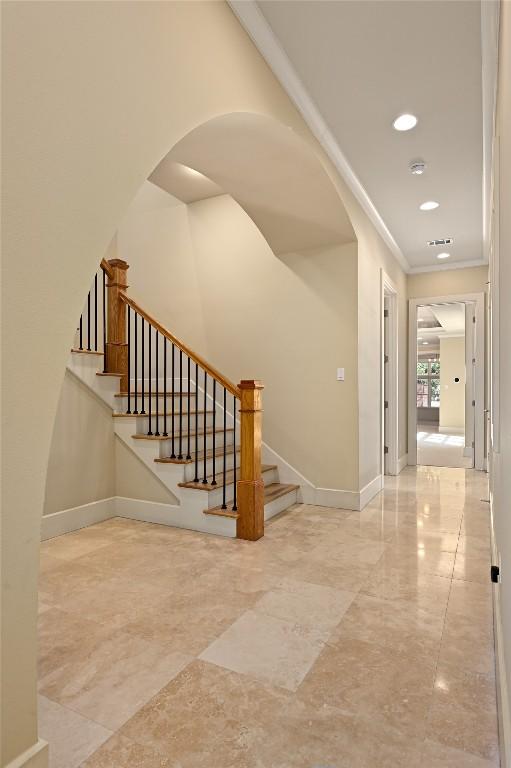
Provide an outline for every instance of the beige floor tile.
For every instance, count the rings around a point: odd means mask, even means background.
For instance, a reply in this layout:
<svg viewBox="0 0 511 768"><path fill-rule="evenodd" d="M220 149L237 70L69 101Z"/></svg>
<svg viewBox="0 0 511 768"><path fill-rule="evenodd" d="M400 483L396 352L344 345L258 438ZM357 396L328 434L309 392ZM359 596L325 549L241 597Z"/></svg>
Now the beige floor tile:
<svg viewBox="0 0 511 768"><path fill-rule="evenodd" d="M388 649L388 653L412 656L422 664L435 665L441 641L444 617L421 609L415 603L402 600L391 601L360 594L354 600L335 631L331 634L328 643L342 649L344 642L349 639L382 645Z"/></svg>
<svg viewBox="0 0 511 768"><path fill-rule="evenodd" d="M490 582L490 559L488 555L477 555L473 553L468 554L457 552L453 575L455 579L486 584Z"/></svg>
<svg viewBox="0 0 511 768"><path fill-rule="evenodd" d="M103 743L111 736L111 731L54 702L43 696L38 697L38 721L39 737L49 742L49 768L76 768Z"/></svg>
<svg viewBox="0 0 511 768"><path fill-rule="evenodd" d="M175 763L170 758L157 753L153 748L135 743L123 736L116 734L103 745L88 759L82 764L80 768L175 768Z"/></svg>
<svg viewBox="0 0 511 768"><path fill-rule="evenodd" d="M485 536L480 536L460 535L458 545L457 552L465 554L480 556L488 556L490 559L491 549L489 539Z"/></svg>
<svg viewBox="0 0 511 768"><path fill-rule="evenodd" d="M450 579L428 573L408 572L402 569L389 568L382 565L374 569L361 590L362 593L385 599L410 601L416 603L419 608L444 615L446 611L451 581Z"/></svg>
<svg viewBox="0 0 511 768"><path fill-rule="evenodd" d="M225 668L289 690L295 691L322 650L328 633L323 632L254 611L247 611L200 655L201 659Z"/></svg>
<svg viewBox="0 0 511 768"><path fill-rule="evenodd" d="M426 739L424 743L422 751L421 768L495 768L499 764L493 760L486 760L475 755Z"/></svg>
<svg viewBox="0 0 511 768"><path fill-rule="evenodd" d="M446 552L440 549L422 547L406 549L402 547L389 546L378 565L382 567L405 571L412 579L416 573L427 573L448 578L452 577L456 554L450 552Z"/></svg>
<svg viewBox="0 0 511 768"><path fill-rule="evenodd" d="M116 631L107 636L102 632L88 638L87 648L82 648L82 653L75 653L40 678L40 692L52 699L113 731L117 729L145 703L174 677L191 661L193 657L180 653L163 653L160 647L125 633Z"/></svg>
<svg viewBox="0 0 511 768"><path fill-rule="evenodd" d="M355 597L355 593L339 590L333 588L285 578L278 584L278 588L267 592L258 600L254 607L255 611L298 624L314 628L321 631L329 631L337 625Z"/></svg>
<svg viewBox="0 0 511 768"><path fill-rule="evenodd" d="M463 617L469 617L475 622L486 622L491 624L493 611L491 589L490 583L483 584L454 579L451 586L447 614L448 619L456 616Z"/></svg>
<svg viewBox="0 0 511 768"><path fill-rule="evenodd" d="M431 703L434 678L434 667L411 656L389 652L388 647L346 637L335 646L330 645L325 648L298 690L297 696L313 708L319 709L325 704L349 713L371 719L376 718L396 729L407 732L415 738L423 738L426 716Z"/></svg>
<svg viewBox="0 0 511 768"><path fill-rule="evenodd" d="M440 650L439 663L465 671L482 674L494 677L495 673L495 658L493 628L492 622L482 621L475 621L473 617L457 614L451 615L448 610L447 618L445 622Z"/></svg>
<svg viewBox="0 0 511 768"><path fill-rule="evenodd" d="M449 667L439 665L437 672L432 703L428 718L427 733L428 738L445 745L494 762L498 759L498 742L495 687L493 679L485 676L472 674Z"/></svg>

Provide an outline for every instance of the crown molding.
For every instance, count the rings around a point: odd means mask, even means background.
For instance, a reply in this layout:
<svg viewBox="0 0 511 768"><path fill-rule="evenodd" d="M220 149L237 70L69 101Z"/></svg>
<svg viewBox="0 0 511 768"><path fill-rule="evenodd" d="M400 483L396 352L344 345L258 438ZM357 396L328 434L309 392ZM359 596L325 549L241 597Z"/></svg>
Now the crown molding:
<svg viewBox="0 0 511 768"><path fill-rule="evenodd" d="M333 135L328 128L320 112L302 83L283 48L254 0L228 0L231 8L287 93L298 109L308 126L321 145L365 212L371 222L405 272L410 272L410 265L342 151Z"/></svg>
<svg viewBox="0 0 511 768"><path fill-rule="evenodd" d="M408 270L409 274L416 274L429 272L444 271L482 266L488 266L487 260L483 259L458 261L450 263L445 263L426 266L413 267Z"/></svg>

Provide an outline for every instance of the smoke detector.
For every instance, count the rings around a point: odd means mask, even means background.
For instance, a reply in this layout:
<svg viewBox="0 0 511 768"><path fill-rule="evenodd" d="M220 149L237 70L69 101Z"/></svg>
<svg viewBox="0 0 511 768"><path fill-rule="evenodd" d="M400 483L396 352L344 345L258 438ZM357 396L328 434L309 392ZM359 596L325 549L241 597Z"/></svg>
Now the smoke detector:
<svg viewBox="0 0 511 768"><path fill-rule="evenodd" d="M422 160L411 161L409 168L413 175L422 175L426 168L426 163Z"/></svg>
<svg viewBox="0 0 511 768"><path fill-rule="evenodd" d="M448 238L435 239L428 241L427 240L427 245L430 246L440 246L451 245L455 239L451 237L446 237Z"/></svg>

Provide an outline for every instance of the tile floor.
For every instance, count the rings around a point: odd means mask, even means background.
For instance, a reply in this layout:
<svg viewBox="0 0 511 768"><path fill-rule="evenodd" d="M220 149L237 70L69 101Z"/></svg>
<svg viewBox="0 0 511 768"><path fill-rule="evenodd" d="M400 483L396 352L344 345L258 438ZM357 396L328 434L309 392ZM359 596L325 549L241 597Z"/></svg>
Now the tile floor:
<svg viewBox="0 0 511 768"><path fill-rule="evenodd" d="M40 653L40 735L50 741L51 768L369 768L490 768L499 765L489 563L489 511L485 475L469 470L422 467L388 479L385 490L360 513L299 504L268 524L265 539L253 544L117 518L43 543L41 559Z"/></svg>
<svg viewBox="0 0 511 768"><path fill-rule="evenodd" d="M464 434L439 432L438 426L431 425L419 425L417 429L417 460L420 465L459 468L469 468L473 466L473 458L464 456L465 439Z"/></svg>

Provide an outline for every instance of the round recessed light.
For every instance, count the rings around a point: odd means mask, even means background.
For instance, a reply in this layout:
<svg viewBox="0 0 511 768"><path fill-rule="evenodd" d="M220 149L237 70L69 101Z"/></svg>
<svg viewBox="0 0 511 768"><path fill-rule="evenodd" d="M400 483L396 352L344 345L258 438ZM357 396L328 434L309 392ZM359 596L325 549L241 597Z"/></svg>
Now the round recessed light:
<svg viewBox="0 0 511 768"><path fill-rule="evenodd" d="M426 211L433 210L439 207L439 203L435 201L426 201L419 206L420 210Z"/></svg>
<svg viewBox="0 0 511 768"><path fill-rule="evenodd" d="M415 127L418 121L417 117L411 114L402 114L396 118L393 122L393 126L395 130L400 131L407 131Z"/></svg>
<svg viewBox="0 0 511 768"><path fill-rule="evenodd" d="M423 340L422 345L427 345L430 343L426 341L424 341Z"/></svg>
<svg viewBox="0 0 511 768"><path fill-rule="evenodd" d="M423 160L418 160L410 163L409 169L413 175L422 175L426 168L426 164Z"/></svg>
<svg viewBox="0 0 511 768"><path fill-rule="evenodd" d="M446 252L442 252L442 253L437 254L437 258L440 259L445 259L449 258L450 254Z"/></svg>

